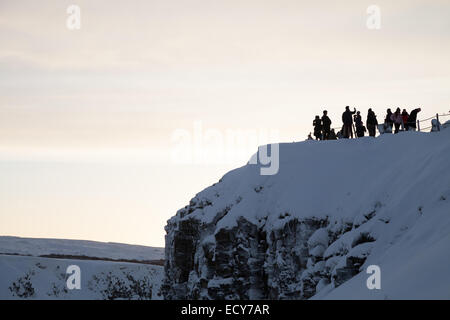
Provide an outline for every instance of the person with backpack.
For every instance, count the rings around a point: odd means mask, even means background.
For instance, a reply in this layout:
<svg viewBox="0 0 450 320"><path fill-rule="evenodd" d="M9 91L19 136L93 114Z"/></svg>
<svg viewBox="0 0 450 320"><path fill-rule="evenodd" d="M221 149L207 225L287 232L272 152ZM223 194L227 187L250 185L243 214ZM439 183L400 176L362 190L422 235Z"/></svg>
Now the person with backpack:
<svg viewBox="0 0 450 320"><path fill-rule="evenodd" d="M313 120L314 131L314 135L316 138L316 140L321 140L322 138L322 123L320 118L317 114L314 121Z"/></svg>
<svg viewBox="0 0 450 320"><path fill-rule="evenodd" d="M332 121L330 119L327 115L327 110L325 110L324 109L322 118L321 118L323 130L323 140L328 140L330 135L330 130Z"/></svg>
<svg viewBox="0 0 450 320"><path fill-rule="evenodd" d="M392 133L393 122L392 118L392 114L393 114L390 108L389 109L388 107L387 112L384 122L384 133Z"/></svg>
<svg viewBox="0 0 450 320"><path fill-rule="evenodd" d="M405 110L407 109L403 109L401 116L402 116L403 130L408 131L408 126L407 124L409 115L407 111Z"/></svg>
<svg viewBox="0 0 450 320"><path fill-rule="evenodd" d="M421 108L417 108L412 111L411 112L408 118L407 124L408 126L408 131L415 131L417 127L416 124L417 119L417 115L421 110Z"/></svg>
<svg viewBox="0 0 450 320"><path fill-rule="evenodd" d="M356 135L358 138L363 137L364 137L364 133L366 130L366 129L363 124L361 114L360 116L360 111L357 111L357 113L354 117Z"/></svg>
<svg viewBox="0 0 450 320"><path fill-rule="evenodd" d="M371 108L369 108L367 117L366 124L369 134L369 136L374 137L375 137L376 133L376 128L378 125L378 121L377 121L375 113L373 112Z"/></svg>
<svg viewBox="0 0 450 320"><path fill-rule="evenodd" d="M400 133L399 132L401 124L402 126L403 121L400 109L401 108L397 108L395 112L391 115L391 119L395 127L395 129L394 134Z"/></svg>
<svg viewBox="0 0 450 320"><path fill-rule="evenodd" d="M357 126L361 126L363 125L362 118L360 114L360 111L357 111L356 115L354 115L354 121L356 128Z"/></svg>
<svg viewBox="0 0 450 320"><path fill-rule="evenodd" d="M350 111L350 107L348 106L347 105L345 111L342 115L343 127L343 134L344 138L348 138L351 136L352 139L353 137L353 131L352 127L353 123L353 119L352 115L356 113L356 108L354 108L354 112Z"/></svg>

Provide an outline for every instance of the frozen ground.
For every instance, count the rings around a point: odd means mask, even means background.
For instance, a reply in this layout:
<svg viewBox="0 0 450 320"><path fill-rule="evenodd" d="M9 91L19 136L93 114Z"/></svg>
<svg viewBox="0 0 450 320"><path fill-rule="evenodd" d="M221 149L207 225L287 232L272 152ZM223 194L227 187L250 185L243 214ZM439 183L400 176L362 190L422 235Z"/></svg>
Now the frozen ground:
<svg viewBox="0 0 450 320"><path fill-rule="evenodd" d="M143 264L112 262L46 258L0 255L0 299L90 299L162 299L158 294L163 275L163 267L159 266ZM69 274L65 273L70 265L76 265L80 267L81 273L81 289L69 290L66 284Z"/></svg>
<svg viewBox="0 0 450 320"><path fill-rule="evenodd" d="M139 260L155 260L164 259L164 248L150 247L145 246L116 243L108 243L92 241L78 240L54 239L22 238L18 237L0 236L0 254L15 254L37 256L54 254L71 256L84 256L114 259Z"/></svg>
<svg viewBox="0 0 450 320"><path fill-rule="evenodd" d="M163 266L138 263L117 262L96 260L63 259L38 257L44 255L69 256L82 256L86 258L143 261L160 260L164 258L163 249L144 246L76 240L52 239L37 239L1 236L0 241L0 299L160 299L159 290L163 276ZM69 265L76 265L80 267L81 273L81 289L69 290L66 283L69 276L66 272Z"/></svg>

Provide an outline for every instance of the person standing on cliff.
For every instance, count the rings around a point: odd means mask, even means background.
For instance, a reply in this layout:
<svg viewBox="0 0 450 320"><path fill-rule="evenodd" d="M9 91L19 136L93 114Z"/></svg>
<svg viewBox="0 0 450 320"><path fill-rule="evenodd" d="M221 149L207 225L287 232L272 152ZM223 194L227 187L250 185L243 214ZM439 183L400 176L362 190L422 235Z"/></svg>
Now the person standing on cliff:
<svg viewBox="0 0 450 320"><path fill-rule="evenodd" d="M395 129L394 134L398 134L401 126L403 122L402 116L401 113L400 108L397 108L395 112L391 115L391 119L394 124Z"/></svg>
<svg viewBox="0 0 450 320"><path fill-rule="evenodd" d="M375 113L371 110L373 109L369 108L367 117L366 124L369 134L369 136L374 137L375 137L376 133L376 127L378 126L378 122Z"/></svg>
<svg viewBox="0 0 450 320"><path fill-rule="evenodd" d="M313 122L314 130L314 135L316 138L316 140L322 140L322 123L320 118L317 114Z"/></svg>
<svg viewBox="0 0 450 320"><path fill-rule="evenodd" d="M346 110L345 111L342 115L343 127L343 134L344 138L348 138L351 136L352 139L353 137L353 129L352 127L353 123L353 119L352 115L356 113L356 108L354 108L354 112L350 111L350 107L348 106L346 106Z"/></svg>
<svg viewBox="0 0 450 320"><path fill-rule="evenodd" d="M360 114L360 111L357 111L357 113L354 117L356 133L356 136L359 138L364 137L364 133L366 132L366 129L364 125L363 124L362 118Z"/></svg>
<svg viewBox="0 0 450 320"><path fill-rule="evenodd" d="M405 110L407 109L403 109L401 116L402 116L403 128L404 131L408 131L408 123L407 125L408 121L409 115L407 111Z"/></svg>
<svg viewBox="0 0 450 320"><path fill-rule="evenodd" d="M421 110L421 108L417 108L412 111L411 112L408 118L408 123L407 121L408 127L408 131L415 131L417 127L416 124L418 111L419 113Z"/></svg>
<svg viewBox="0 0 450 320"><path fill-rule="evenodd" d="M328 140L330 135L331 121L329 117L327 115L327 110L323 110L323 115L321 119L322 120L323 134L323 140Z"/></svg>
<svg viewBox="0 0 450 320"><path fill-rule="evenodd" d="M392 133L393 122L392 117L393 114L390 108L388 108L387 111L384 123L384 133Z"/></svg>

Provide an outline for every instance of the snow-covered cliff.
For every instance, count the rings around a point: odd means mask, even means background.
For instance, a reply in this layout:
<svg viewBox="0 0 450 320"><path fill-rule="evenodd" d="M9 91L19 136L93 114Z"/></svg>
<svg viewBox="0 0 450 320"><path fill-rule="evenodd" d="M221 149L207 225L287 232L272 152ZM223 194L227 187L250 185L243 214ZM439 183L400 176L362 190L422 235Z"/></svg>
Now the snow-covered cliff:
<svg viewBox="0 0 450 320"><path fill-rule="evenodd" d="M348 298L450 298L450 135L450 129L434 133L409 132L372 138L320 142L312 141L279 145L279 173L269 176L260 175L260 166L250 164L227 173L219 182L196 195L185 208L181 209L167 223L165 279L161 290L167 299L267 299ZM369 290L366 285L366 267L373 264L381 267L381 290Z"/></svg>

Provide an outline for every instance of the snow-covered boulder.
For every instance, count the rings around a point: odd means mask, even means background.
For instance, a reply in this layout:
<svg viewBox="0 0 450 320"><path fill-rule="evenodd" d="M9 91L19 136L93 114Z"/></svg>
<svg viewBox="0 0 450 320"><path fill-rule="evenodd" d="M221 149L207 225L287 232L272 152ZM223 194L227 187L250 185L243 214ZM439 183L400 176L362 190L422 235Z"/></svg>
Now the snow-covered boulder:
<svg viewBox="0 0 450 320"><path fill-rule="evenodd" d="M450 260L450 209L450 129L435 133L405 132L395 135L386 134L376 138L366 137L362 139L279 144L279 172L274 175L260 175L260 166L250 164L227 173L219 182L196 195L185 208L181 209L167 222L165 279L161 290L166 299L268 299L347 298L400 298L421 297L450 298L448 265ZM371 264L379 265L383 274L382 294L367 289L365 268Z"/></svg>

